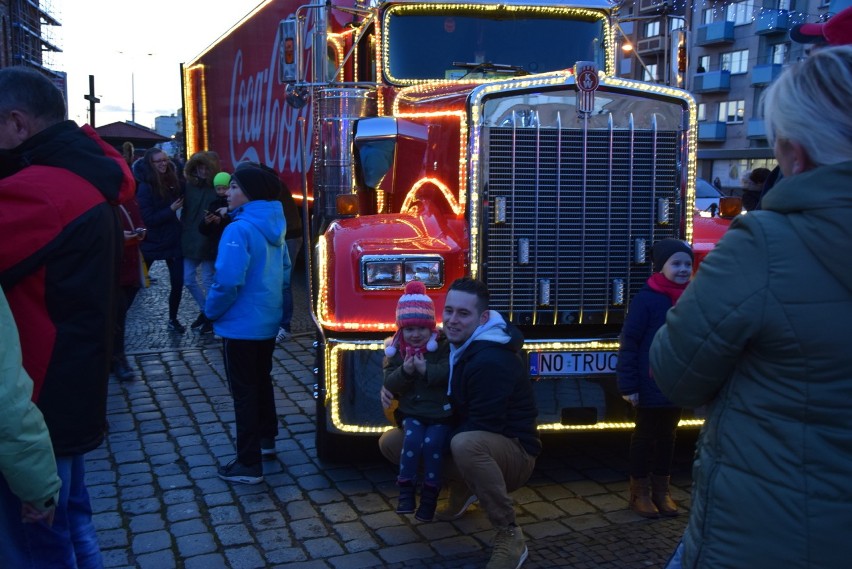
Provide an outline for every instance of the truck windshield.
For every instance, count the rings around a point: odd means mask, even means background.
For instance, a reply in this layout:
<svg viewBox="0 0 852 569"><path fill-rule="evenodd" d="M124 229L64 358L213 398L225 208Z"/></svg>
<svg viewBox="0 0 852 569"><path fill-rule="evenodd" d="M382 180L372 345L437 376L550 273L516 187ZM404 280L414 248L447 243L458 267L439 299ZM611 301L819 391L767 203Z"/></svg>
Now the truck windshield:
<svg viewBox="0 0 852 569"><path fill-rule="evenodd" d="M394 80L458 79L541 73L570 68L579 60L593 61L603 68L605 62L603 46L604 22L601 16L588 16L550 11L546 13L499 9L493 11L445 10L440 13L425 11L421 7L420 11L392 9L386 15L386 55L387 73Z"/></svg>

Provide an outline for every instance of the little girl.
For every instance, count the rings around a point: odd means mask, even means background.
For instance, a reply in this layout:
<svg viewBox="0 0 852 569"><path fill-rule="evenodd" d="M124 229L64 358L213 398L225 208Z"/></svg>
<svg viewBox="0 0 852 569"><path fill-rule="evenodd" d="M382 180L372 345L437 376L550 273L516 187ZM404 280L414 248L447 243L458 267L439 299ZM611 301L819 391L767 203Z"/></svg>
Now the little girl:
<svg viewBox="0 0 852 569"><path fill-rule="evenodd" d="M422 463L424 475L420 504L414 517L421 521L431 521L434 515L441 486L441 460L450 430L451 410L446 394L449 374L449 345L445 338L436 331L435 308L422 282L412 281L407 284L396 310L397 334L385 341L384 385L400 401L394 417L405 433L397 482L400 489L397 513L415 513L415 490L418 471Z"/></svg>
<svg viewBox="0 0 852 569"><path fill-rule="evenodd" d="M630 484L630 509L643 517L678 516L678 509L669 492L670 473L677 428L682 410L669 401L659 389L650 374L649 352L652 341L658 329L665 323L666 313L677 302L690 280L692 272L693 252L685 242L674 239L663 239L653 246L653 273L644 286L631 301L621 334L617 368L618 387L623 397L636 408L636 419L629 452Z"/></svg>

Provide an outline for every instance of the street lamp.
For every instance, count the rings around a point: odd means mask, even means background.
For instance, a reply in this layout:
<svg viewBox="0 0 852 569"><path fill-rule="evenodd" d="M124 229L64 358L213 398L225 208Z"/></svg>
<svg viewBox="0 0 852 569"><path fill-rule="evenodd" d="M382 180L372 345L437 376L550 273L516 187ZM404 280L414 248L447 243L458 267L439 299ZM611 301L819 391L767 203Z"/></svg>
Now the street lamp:
<svg viewBox="0 0 852 569"><path fill-rule="evenodd" d="M132 61L131 78L131 122L135 124L136 123L135 116L135 71L136 55L121 51L116 52L121 55L130 55ZM144 55L151 56L155 55L152 53L142 54Z"/></svg>
<svg viewBox="0 0 852 569"><path fill-rule="evenodd" d="M671 48L670 44L671 40L669 33L672 21L676 20L684 20L684 16L670 13L671 7L668 2L663 2L658 5L660 12L654 15L642 16L635 16L615 19L614 23L624 38L628 38L620 24L622 23L644 21L659 21L663 26L663 71L659 78L654 80L669 85L671 82L671 72L670 68L671 64ZM636 50L633 50L632 43L629 49L623 49L627 52L633 51L646 73L648 73L648 69Z"/></svg>
<svg viewBox="0 0 852 569"><path fill-rule="evenodd" d="M646 75L653 77L644 61L639 54L634 48L633 44L631 43L627 34L626 34L618 21L613 21L619 34L623 41L621 49L628 57L632 54L638 61Z"/></svg>

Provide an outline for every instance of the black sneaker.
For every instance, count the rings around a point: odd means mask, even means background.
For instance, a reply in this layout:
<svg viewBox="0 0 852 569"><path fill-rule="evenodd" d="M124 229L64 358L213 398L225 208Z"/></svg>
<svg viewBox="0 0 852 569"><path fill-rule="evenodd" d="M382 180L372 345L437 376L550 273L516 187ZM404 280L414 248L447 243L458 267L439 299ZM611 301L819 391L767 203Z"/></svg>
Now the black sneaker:
<svg viewBox="0 0 852 569"><path fill-rule="evenodd" d="M191 329L195 329L203 327L204 324L208 322L206 317L202 311L191 325Z"/></svg>
<svg viewBox="0 0 852 569"><path fill-rule="evenodd" d="M267 460L272 459L276 454L275 446L275 442L274 438L261 438L261 453L262 459Z"/></svg>
<svg viewBox="0 0 852 569"><path fill-rule="evenodd" d="M182 325L177 319L173 319L168 321L167 328L168 330L173 331L179 333L185 333L186 329L184 325Z"/></svg>
<svg viewBox="0 0 852 569"><path fill-rule="evenodd" d="M251 466L247 466L239 463L236 459L226 465L218 468L218 476L222 479L231 482L246 484L260 484L264 479L262 472L262 466L260 463Z"/></svg>
<svg viewBox="0 0 852 569"><path fill-rule="evenodd" d="M201 334L208 334L213 332L213 327L212 323L208 320L207 320L198 328L198 332Z"/></svg>

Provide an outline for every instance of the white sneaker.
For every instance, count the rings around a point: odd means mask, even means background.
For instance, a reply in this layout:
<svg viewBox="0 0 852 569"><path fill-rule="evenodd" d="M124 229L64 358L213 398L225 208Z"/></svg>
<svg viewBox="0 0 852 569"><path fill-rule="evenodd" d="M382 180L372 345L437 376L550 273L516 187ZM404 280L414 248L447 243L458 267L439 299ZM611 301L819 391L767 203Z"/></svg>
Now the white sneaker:
<svg viewBox="0 0 852 569"><path fill-rule="evenodd" d="M276 342L283 342L291 339L292 336L291 333L283 328L280 328L276 337Z"/></svg>

